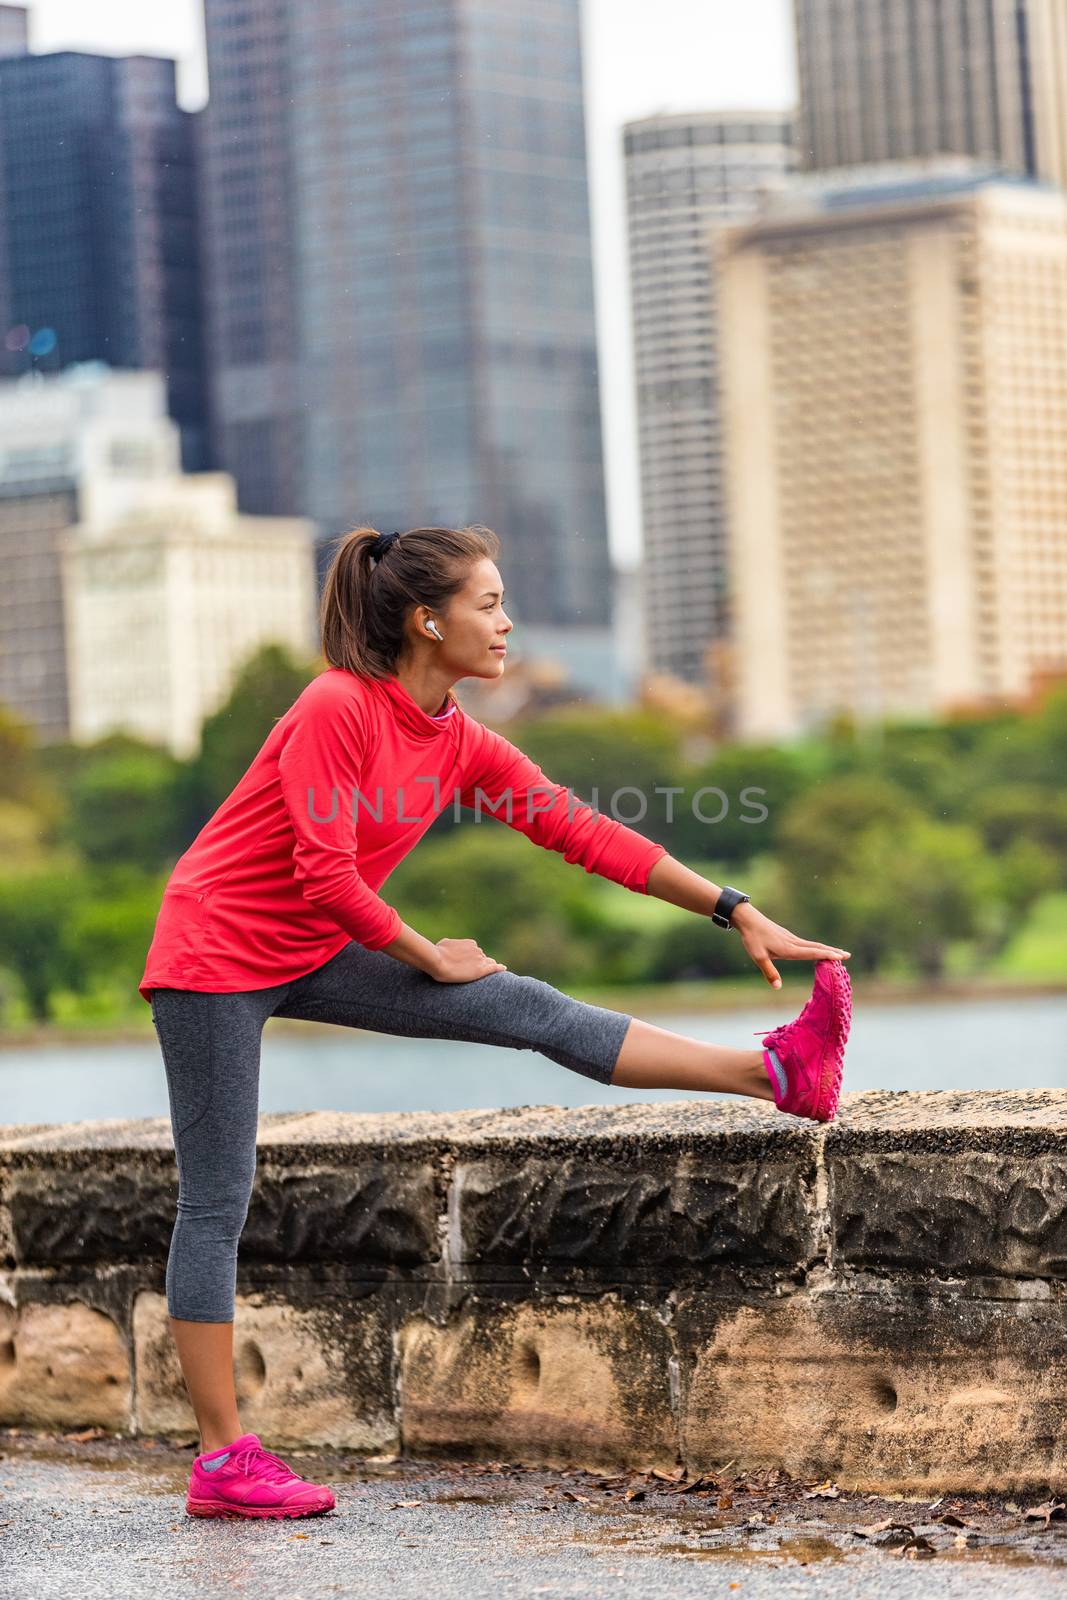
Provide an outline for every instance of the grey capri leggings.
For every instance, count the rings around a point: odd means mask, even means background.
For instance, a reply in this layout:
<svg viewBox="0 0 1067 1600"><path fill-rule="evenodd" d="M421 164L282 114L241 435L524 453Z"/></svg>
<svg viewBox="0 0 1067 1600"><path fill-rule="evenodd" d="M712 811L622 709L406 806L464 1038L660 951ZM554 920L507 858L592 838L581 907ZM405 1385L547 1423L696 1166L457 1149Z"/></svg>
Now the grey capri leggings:
<svg viewBox="0 0 1067 1600"><path fill-rule="evenodd" d="M151 1010L164 1062L179 1183L177 1213L167 1260L166 1291L169 1315L182 1320L213 1322L234 1321L237 1248L250 1202L255 1171L261 1033L270 1016L315 1020L397 1035L451 1039L533 1050L600 1083L609 1083L631 1016L576 1000L538 978L499 971L465 983L442 983L382 952L351 941L324 964L296 980L264 989L227 993L158 988L151 991Z"/></svg>

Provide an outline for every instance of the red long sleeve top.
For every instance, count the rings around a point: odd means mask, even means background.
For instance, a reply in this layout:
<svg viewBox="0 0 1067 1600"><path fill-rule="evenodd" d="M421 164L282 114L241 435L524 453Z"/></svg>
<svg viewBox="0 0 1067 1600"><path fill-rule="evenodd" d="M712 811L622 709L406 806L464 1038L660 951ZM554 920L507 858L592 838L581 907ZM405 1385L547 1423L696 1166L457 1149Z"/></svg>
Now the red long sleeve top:
<svg viewBox="0 0 1067 1600"><path fill-rule="evenodd" d="M455 701L444 715L426 714L396 677L379 680L330 667L311 682L273 728L246 772L177 862L165 889L139 990L146 1002L155 986L228 993L277 985L313 971L351 940L379 950L398 936L403 920L377 891L443 810L460 806L500 818L532 841L634 891L647 893L647 875L666 849L575 798L507 740L464 712Z"/></svg>

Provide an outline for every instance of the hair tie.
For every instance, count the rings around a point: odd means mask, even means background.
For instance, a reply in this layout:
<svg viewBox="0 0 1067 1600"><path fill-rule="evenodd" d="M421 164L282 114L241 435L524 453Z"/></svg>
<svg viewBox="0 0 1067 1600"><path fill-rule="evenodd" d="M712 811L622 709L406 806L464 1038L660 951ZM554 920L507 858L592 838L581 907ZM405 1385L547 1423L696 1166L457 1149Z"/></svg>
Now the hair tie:
<svg viewBox="0 0 1067 1600"><path fill-rule="evenodd" d="M400 536L399 530L384 534L379 534L377 539L371 546L371 554L380 560L388 549Z"/></svg>

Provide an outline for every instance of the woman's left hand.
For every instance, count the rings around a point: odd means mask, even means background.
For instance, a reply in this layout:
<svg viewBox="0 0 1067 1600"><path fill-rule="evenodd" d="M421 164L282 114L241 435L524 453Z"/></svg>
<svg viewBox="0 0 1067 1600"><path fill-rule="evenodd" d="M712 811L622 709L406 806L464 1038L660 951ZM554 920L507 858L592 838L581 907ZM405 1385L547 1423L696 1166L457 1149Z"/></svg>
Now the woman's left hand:
<svg viewBox="0 0 1067 1600"><path fill-rule="evenodd" d="M782 980L774 965L774 959L793 960L849 959L850 952L837 947L801 938L768 918L749 902L742 902L736 907L731 919L745 949L773 987L781 987Z"/></svg>

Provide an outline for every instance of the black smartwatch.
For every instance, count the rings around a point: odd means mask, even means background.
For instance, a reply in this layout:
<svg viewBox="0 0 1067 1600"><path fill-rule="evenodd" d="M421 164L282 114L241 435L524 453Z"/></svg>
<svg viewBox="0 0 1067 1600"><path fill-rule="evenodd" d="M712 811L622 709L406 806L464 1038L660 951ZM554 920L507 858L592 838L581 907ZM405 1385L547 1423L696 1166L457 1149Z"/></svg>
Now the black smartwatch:
<svg viewBox="0 0 1067 1600"><path fill-rule="evenodd" d="M730 919L733 911L739 904L750 900L749 896L736 888L726 885L722 890L712 914L712 920L719 926L728 930L734 927Z"/></svg>

